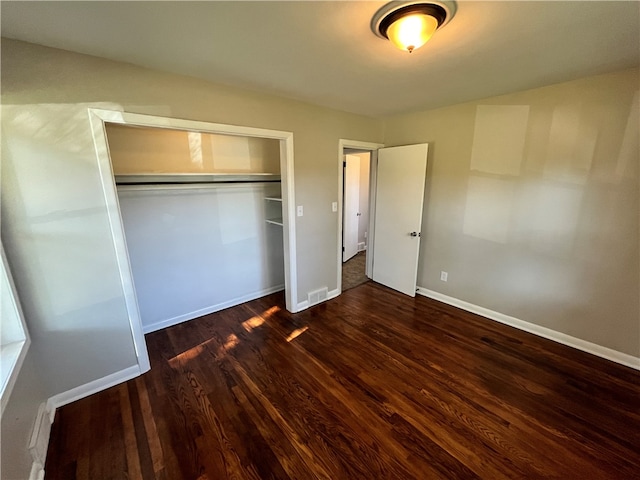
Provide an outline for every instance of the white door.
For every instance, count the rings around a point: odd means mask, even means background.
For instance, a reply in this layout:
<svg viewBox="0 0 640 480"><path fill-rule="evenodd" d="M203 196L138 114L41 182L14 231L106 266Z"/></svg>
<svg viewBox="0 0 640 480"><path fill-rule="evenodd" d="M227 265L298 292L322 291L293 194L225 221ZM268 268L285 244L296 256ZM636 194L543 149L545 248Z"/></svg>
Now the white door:
<svg viewBox="0 0 640 480"><path fill-rule="evenodd" d="M344 203L343 222L343 262L345 262L354 256L357 252L359 221L359 204L360 158L355 155L344 155Z"/></svg>
<svg viewBox="0 0 640 480"><path fill-rule="evenodd" d="M416 287L418 259L420 240L428 148L427 144L413 145L378 149L375 224L375 237L373 249L373 280L410 296L415 297Z"/></svg>

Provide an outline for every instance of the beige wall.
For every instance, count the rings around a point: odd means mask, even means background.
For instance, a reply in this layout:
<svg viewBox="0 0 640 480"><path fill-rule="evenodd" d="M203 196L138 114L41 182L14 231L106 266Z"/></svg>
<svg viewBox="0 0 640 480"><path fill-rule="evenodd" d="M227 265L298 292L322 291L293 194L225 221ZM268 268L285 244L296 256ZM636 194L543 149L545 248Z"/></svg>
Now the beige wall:
<svg viewBox="0 0 640 480"><path fill-rule="evenodd" d="M428 174L417 285L520 319L580 338L628 354L640 356L639 267L639 224L638 69L634 69L424 112L386 118L385 145L390 146L426 142L430 144ZM448 283L440 281L440 271L448 271Z"/></svg>
<svg viewBox="0 0 640 480"><path fill-rule="evenodd" d="M23 122L28 115L33 121L18 126L24 129L54 122L69 121L72 117L83 123L87 107L93 105L99 108L121 108L129 112L164 115L173 117L294 132L296 204L304 206L305 216L297 219L298 277L299 301L305 300L307 291L326 286L331 290L337 288L337 274L335 262L337 255L337 217L331 210L331 202L337 200L337 147L339 137L376 142L382 139L382 122L366 117L344 113L299 102L209 83L201 80L158 72L125 64L6 39L2 39L2 82L3 104L18 106L9 114ZM78 125L68 126L58 133L57 144L66 138L70 141L63 147L72 149L92 142L87 130ZM94 158L70 159L71 166L94 169ZM41 135L42 147L47 143Z"/></svg>
<svg viewBox="0 0 640 480"><path fill-rule="evenodd" d="M29 419L38 400L97 379L131 365L135 357L106 213L87 116L87 107L122 109L133 112L289 131L294 132L296 205L304 205L305 216L297 219L298 301L304 300L308 291L325 286L336 289L337 219L330 206L338 198L338 138L375 142L383 140L381 121L88 56L2 39L2 235L33 338L28 367L22 372L6 412L16 412L14 438L27 439ZM388 146L424 142L431 144L419 277L420 286L633 355L640 355L638 315L638 73L636 69L466 104L385 119L385 141ZM447 284L438 281L441 269L450 272ZM35 377L34 371L41 372L44 385Z"/></svg>
<svg viewBox="0 0 640 480"><path fill-rule="evenodd" d="M115 174L164 173L280 173L280 146L278 140L271 139L181 131L166 129L134 127L108 123L106 128L112 165Z"/></svg>
<svg viewBox="0 0 640 480"><path fill-rule="evenodd" d="M131 112L287 131L294 133L295 204L304 206L304 216L296 219L298 285L298 302L306 300L307 292L326 286L330 290L337 288L337 213L332 212L331 203L338 200L338 144L340 137L378 143L382 138L382 121L194 79L2 38L1 62L2 112L2 237L33 338L32 351L44 383L41 387L46 398L133 366L136 358L127 315L87 113L87 107L119 109ZM28 387L14 392L6 411L18 411L17 405L28 402ZM17 382L30 382L25 372ZM20 441L30 433L22 429ZM31 382L32 391L39 386Z"/></svg>

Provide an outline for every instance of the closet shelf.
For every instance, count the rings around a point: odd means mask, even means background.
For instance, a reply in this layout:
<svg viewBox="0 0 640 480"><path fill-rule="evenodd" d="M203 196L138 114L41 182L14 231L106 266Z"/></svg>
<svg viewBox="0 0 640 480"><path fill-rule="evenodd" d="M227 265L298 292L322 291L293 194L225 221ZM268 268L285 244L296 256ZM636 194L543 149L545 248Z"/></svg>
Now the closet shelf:
<svg viewBox="0 0 640 480"><path fill-rule="evenodd" d="M278 225L279 226L283 226L283 219L281 218L275 218L273 219L266 219L266 222L270 224Z"/></svg>
<svg viewBox="0 0 640 480"><path fill-rule="evenodd" d="M262 173L240 174L212 174L208 173L204 174L192 173L173 173L171 174L136 174L114 175L116 184L121 185L167 184L186 184L209 183L235 183L258 182L280 182L282 177L278 174Z"/></svg>

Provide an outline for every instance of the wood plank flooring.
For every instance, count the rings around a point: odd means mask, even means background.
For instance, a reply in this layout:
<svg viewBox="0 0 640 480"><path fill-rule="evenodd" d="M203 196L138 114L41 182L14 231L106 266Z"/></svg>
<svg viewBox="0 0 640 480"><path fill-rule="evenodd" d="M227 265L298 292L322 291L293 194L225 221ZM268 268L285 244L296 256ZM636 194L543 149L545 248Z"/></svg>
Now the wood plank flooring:
<svg viewBox="0 0 640 480"><path fill-rule="evenodd" d="M270 479L498 479L503 478L640 479L640 373L423 297L411 299L371 282L349 290L336 299L296 315L287 313L279 293L146 336L153 369L139 378L61 408L53 426L46 468L46 480L164 479L169 480Z"/></svg>

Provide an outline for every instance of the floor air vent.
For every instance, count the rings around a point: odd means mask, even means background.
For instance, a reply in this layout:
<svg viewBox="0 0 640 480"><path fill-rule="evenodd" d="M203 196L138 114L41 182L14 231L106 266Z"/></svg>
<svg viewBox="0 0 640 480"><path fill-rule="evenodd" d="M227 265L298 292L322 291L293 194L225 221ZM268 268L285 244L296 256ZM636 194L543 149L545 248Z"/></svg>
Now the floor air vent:
<svg viewBox="0 0 640 480"><path fill-rule="evenodd" d="M328 290L327 286L322 288L308 293L308 300L309 306L314 305L326 300L328 296Z"/></svg>

